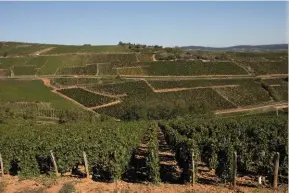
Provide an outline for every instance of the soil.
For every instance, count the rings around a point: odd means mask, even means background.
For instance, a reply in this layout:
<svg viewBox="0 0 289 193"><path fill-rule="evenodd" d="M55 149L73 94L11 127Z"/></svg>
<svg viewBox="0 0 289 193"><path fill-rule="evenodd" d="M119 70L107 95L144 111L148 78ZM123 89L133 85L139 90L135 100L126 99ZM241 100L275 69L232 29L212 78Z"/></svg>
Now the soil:
<svg viewBox="0 0 289 193"><path fill-rule="evenodd" d="M89 109L97 109L106 107L115 105L121 103L121 102L122 101L119 100L115 101L101 105L93 107L89 107Z"/></svg>
<svg viewBox="0 0 289 193"><path fill-rule="evenodd" d="M43 53L47 52L53 49L55 49L55 47L50 47L42 50L40 50L36 52L31 54L32 55L39 55Z"/></svg>
<svg viewBox="0 0 289 193"><path fill-rule="evenodd" d="M119 192L136 193L177 193L193 192L200 193L209 193L213 192L220 193L233 193L237 192L244 193L255 193L259 192L269 193L274 192L271 188L257 187L238 186L234 189L229 186L231 185L224 185L222 184L218 185L210 184L212 185L197 183L193 185L189 184L184 185L178 184L173 184L161 183L158 185L153 185L149 183L133 183L129 182L119 181L111 183L96 182L90 179L83 178L61 177L55 180L53 179L45 179L41 178L30 180L21 180L16 176L10 176L6 175L3 179L4 189L4 193L32 192L37 190L42 189L44 193L57 193L62 188L65 183L72 183L78 192L83 193L96 193L94 192L105 193ZM279 187L279 192L286 192L286 187Z"/></svg>
<svg viewBox="0 0 289 193"><path fill-rule="evenodd" d="M155 61L157 61L155 57L155 54L152 55L152 60Z"/></svg>

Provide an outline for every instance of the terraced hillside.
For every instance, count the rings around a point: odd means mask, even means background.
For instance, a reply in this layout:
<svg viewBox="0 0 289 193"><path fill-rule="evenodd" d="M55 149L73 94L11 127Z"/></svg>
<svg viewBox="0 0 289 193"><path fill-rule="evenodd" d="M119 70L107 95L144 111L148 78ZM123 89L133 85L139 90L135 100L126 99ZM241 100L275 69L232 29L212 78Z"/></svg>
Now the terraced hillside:
<svg viewBox="0 0 289 193"><path fill-rule="evenodd" d="M98 113L124 119L166 119L184 115L192 114L197 116L210 115L217 111L222 111L278 104L288 102L288 81L282 80L278 81L272 79L273 76L285 78L288 73L288 56L285 52L265 53L222 53L215 57L207 57L204 61L203 57L192 58L193 53L184 53L189 57L185 59L179 59L158 61L155 53L145 49L136 52L124 46L92 46L88 45L78 46L50 45L15 43L6 42L0 47L0 51L3 55L0 59L0 77L6 78L35 79L40 79L44 76L51 80L53 95L58 94L65 102L54 102L53 99L39 98L41 102L50 102L54 108L61 108L69 103L90 111L93 109ZM40 88L33 93L42 92ZM35 102L32 96L29 102Z"/></svg>

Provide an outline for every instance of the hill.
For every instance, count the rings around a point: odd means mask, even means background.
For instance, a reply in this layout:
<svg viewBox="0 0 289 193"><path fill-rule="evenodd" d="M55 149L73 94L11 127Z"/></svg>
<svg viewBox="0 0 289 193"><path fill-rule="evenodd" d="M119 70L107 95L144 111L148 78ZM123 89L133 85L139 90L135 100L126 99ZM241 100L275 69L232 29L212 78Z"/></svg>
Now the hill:
<svg viewBox="0 0 289 193"><path fill-rule="evenodd" d="M275 51L288 50L288 44L272 44L268 45L240 45L229 47L212 47L194 46L185 46L181 48L184 48L186 50L193 50L212 51L224 51L243 52L258 52L271 51Z"/></svg>
<svg viewBox="0 0 289 193"><path fill-rule="evenodd" d="M236 192L228 187L232 170L234 150L238 154L237 185L239 192L255 192L256 188L262 192L270 192L267 187L261 189L256 180L258 176L266 176L266 184L272 177L272 157L277 150L280 154L279 184L288 184L287 154L288 92L288 53L284 51L247 52L231 52L225 51L215 52L195 50L191 51L178 48L167 48L134 44L96 46L92 45L56 45L13 42L1 42L0 47L0 140L1 154L4 165L1 170L8 181L0 182L0 190L14 188L16 192L32 192L52 192L69 187L82 191L97 192L114 192L126 187L135 192ZM18 181L18 176L23 178L43 176L48 179L45 183L30 181ZM46 186L54 175L62 177L53 179L56 185ZM238 46L234 49L250 49L250 46ZM195 181L191 178L193 170L192 163L195 169ZM151 186L146 183L160 183L160 186ZM181 185L190 182L196 185ZM225 184L221 186L214 186L210 184ZM83 160L87 158L89 166ZM94 181L115 183L97 183ZM82 179L86 176L92 179Z"/></svg>

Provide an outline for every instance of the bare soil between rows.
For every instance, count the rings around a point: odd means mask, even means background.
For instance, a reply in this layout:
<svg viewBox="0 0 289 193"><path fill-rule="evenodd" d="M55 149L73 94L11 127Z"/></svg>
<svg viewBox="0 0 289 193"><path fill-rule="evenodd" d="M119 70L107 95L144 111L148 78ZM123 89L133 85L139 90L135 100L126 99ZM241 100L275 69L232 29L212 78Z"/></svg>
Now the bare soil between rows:
<svg viewBox="0 0 289 193"><path fill-rule="evenodd" d="M228 185L218 185L196 184L193 186L190 184L183 185L179 184L172 184L162 183L155 185L148 183L133 183L129 182L119 181L111 183L96 182L90 179L80 178L63 177L56 179L39 178L31 180L29 179L25 180L21 180L15 176L10 176L6 175L2 180L4 185L2 185L3 193L37 192L37 190L41 190L45 193L56 193L60 191L64 184L69 183L73 184L77 192L84 193L93 193L97 192L102 193L123 192L132 193L164 193L162 192L171 193L187 193L191 192L204 193L210 193L214 192L219 193L231 193L235 192L244 193L253 193L260 192L269 193L274 192L271 188L253 187L246 187L240 186L234 189ZM286 193L286 187L279 187L279 192Z"/></svg>

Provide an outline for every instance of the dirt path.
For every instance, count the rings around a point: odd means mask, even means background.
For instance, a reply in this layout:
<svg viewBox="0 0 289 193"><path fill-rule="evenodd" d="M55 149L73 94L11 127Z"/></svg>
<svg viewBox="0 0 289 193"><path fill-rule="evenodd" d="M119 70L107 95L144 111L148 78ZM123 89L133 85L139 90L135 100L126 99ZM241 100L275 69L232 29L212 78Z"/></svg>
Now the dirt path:
<svg viewBox="0 0 289 193"><path fill-rule="evenodd" d="M193 186L189 185L191 184L185 185L173 184L161 183L156 186L148 184L139 183L135 183L120 181L113 183L108 183L96 182L90 179L79 178L65 177L58 178L57 180L49 179L41 180L43 179L31 180L21 180L16 176L5 176L4 181L4 193L29 192L43 192L38 190L43 190L44 193L57 193L62 188L65 183L72 183L76 189L80 193L111 193L116 192L139 193L187 193L191 192L202 193L234 193L238 192L243 193L254 193L258 192L267 193L273 193L272 189L266 188L256 188L240 186L234 190L229 187L229 185L219 185L221 186L214 185L200 184L198 183ZM287 187L279 187L279 192L286 192Z"/></svg>
<svg viewBox="0 0 289 193"><path fill-rule="evenodd" d="M167 78L210 78L208 79L215 78L246 78L250 77L253 78L257 78L254 76L246 74L240 75L201 75L177 76L170 75L160 76L143 75L133 74L135 75L129 74L131 75L120 74L121 77L128 78L140 78L138 79L147 78L160 78L158 79ZM281 75L284 76L284 75L285 74ZM276 76L275 74L274 76Z"/></svg>
<svg viewBox="0 0 289 193"><path fill-rule="evenodd" d="M288 103L283 103L281 104L275 104L267 105L256 107L240 107L236 109L219 110L215 111L215 114L224 114L228 113L241 112L257 110L264 110L272 108L276 109L287 108L288 108Z"/></svg>
<svg viewBox="0 0 289 193"><path fill-rule="evenodd" d="M198 87L186 88L176 88L166 89L162 89L152 90L156 93L174 92L182 91L187 90L203 89L210 88L214 89L216 88L220 88L237 87L241 85L221 85L219 86L202 86Z"/></svg>
<svg viewBox="0 0 289 193"><path fill-rule="evenodd" d="M288 76L289 74L270 74L266 75L259 75L255 77L257 78L268 78L281 77Z"/></svg>
<svg viewBox="0 0 289 193"><path fill-rule="evenodd" d="M144 68L142 67L146 68L147 67L151 67L147 65L141 65L139 66L134 66L120 67L114 67L111 69L118 69L116 70L121 69L127 69L140 68Z"/></svg>
<svg viewBox="0 0 289 193"><path fill-rule="evenodd" d="M47 52L53 49L55 49L55 47L48 47L50 48L43 49L33 53L30 55L39 55L43 53Z"/></svg>
<svg viewBox="0 0 289 193"><path fill-rule="evenodd" d="M179 182L180 178L181 170L179 167L175 158L175 155L169 147L165 140L164 135L159 127L158 131L159 151L160 171L160 177L162 181L162 182L177 183Z"/></svg>
<svg viewBox="0 0 289 193"><path fill-rule="evenodd" d="M92 110L93 108L93 110L102 108L115 105L121 103L121 100L116 100L118 101L115 101L101 105L93 107L90 107L88 108Z"/></svg>
<svg viewBox="0 0 289 193"><path fill-rule="evenodd" d="M157 61L155 57L155 54L153 54L152 57L152 61Z"/></svg>
<svg viewBox="0 0 289 193"><path fill-rule="evenodd" d="M55 87L51 85L51 83L50 79L46 78L40 78L40 80L42 80L45 86L49 87L55 90L58 88L55 88Z"/></svg>

